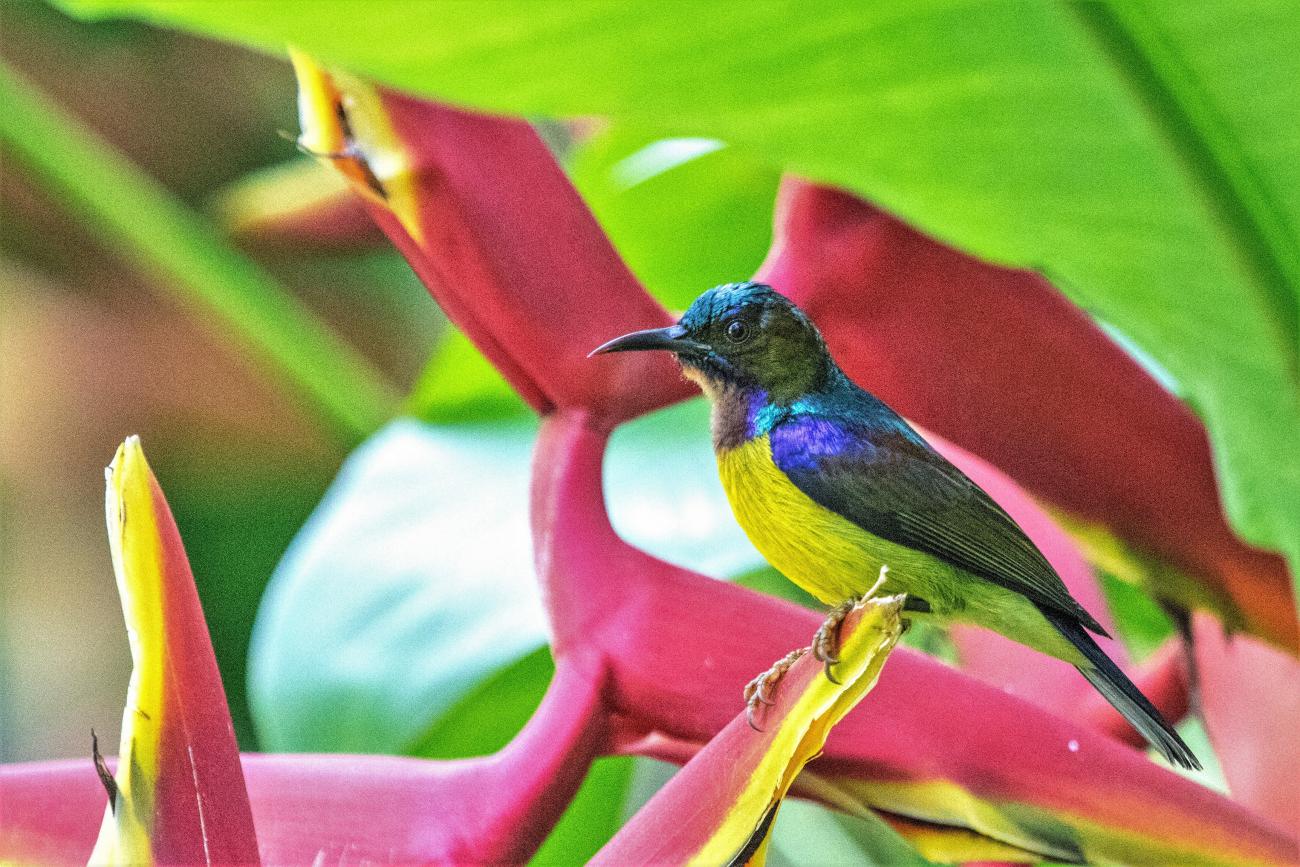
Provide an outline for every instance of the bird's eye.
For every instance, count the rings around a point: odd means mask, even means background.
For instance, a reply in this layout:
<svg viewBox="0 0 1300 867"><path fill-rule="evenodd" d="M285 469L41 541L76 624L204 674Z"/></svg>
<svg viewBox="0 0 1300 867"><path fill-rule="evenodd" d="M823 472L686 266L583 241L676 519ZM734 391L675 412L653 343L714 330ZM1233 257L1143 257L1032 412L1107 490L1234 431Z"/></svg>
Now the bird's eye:
<svg viewBox="0 0 1300 867"><path fill-rule="evenodd" d="M750 331L749 326L739 319L730 321L726 328L726 336L731 343L738 344L743 342L749 337Z"/></svg>

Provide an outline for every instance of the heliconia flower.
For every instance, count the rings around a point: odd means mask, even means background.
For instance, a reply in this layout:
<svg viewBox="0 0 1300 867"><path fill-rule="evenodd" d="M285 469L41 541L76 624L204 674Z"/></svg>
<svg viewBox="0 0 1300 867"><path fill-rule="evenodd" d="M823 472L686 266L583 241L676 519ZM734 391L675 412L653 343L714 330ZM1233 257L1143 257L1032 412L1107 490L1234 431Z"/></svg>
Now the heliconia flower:
<svg viewBox="0 0 1300 867"><path fill-rule="evenodd" d="M1213 609L1229 622L1297 652L1300 641L1285 565L1280 557L1242 544L1223 518L1205 429L1195 416L1085 315L1038 275L991 266L932 241L847 193L790 179L782 187L773 250L756 277L772 283L811 312L848 373L906 415L995 464L1034 491L1086 520L1116 526L1141 549L1174 565L1157 571L1162 593ZM303 146L337 166L371 205L371 213L443 306L535 408L582 405L617 422L690 393L666 359L610 359L595 376L580 352L628 329L667 324L667 316L642 292L542 143L522 122L469 114L376 88L297 54ZM485 175L484 150L514 171L511 176ZM530 292L510 292L506 274L530 281ZM486 295L470 306L459 287L470 285ZM453 194L430 195L442 183L457 189Z"/></svg>
<svg viewBox="0 0 1300 867"><path fill-rule="evenodd" d="M636 285L540 140L521 122L471 115L379 90L349 74L328 72L300 53L292 54L300 83L301 145L341 170L440 302L539 411L576 403L621 419L685 394L686 387L665 359L611 358L597 371L575 347L595 346L610 334L667 321L665 315ZM1091 687L1068 666L1039 658L1032 651L984 631L958 629L955 636L973 671L1051 708L1070 708L1090 699ZM987 488L995 489L1002 504L1025 526L1088 609L1110 623L1093 574L1069 540L1030 498L976 458L936 437L939 447ZM511 177L530 177L529 184L511 184L487 172L496 164L508 164ZM1104 705L1097 712L1123 732L1131 731ZM1123 664L1125 651L1117 643L1103 641L1107 650ZM545 190L547 209L522 198L539 198ZM460 239L431 245L430 238ZM658 376L633 375L648 368ZM530 291L516 291L521 280Z"/></svg>
<svg viewBox="0 0 1300 867"><path fill-rule="evenodd" d="M569 666L555 678L539 711L511 743L493 756L451 762L371 755L242 755L242 766L263 860L276 864L396 863L517 863L528 860L561 815L605 742L606 720L600 704L601 684L590 669ZM89 760L65 760L0 766L0 863L84 864L91 851L106 795ZM209 826L209 833L227 833L220 824ZM201 856L175 863L209 863Z"/></svg>
<svg viewBox="0 0 1300 867"><path fill-rule="evenodd" d="M804 766L819 753L831 728L870 691L902 631L900 615L903 596L865 602L843 623L836 683L824 676L822 663L805 653L784 675L775 688L775 704L756 714L762 730L754 731L743 713L738 715L684 765L593 859L592 864L762 864L769 833L783 798Z"/></svg>
<svg viewBox="0 0 1300 867"><path fill-rule="evenodd" d="M470 863L524 861L550 832L607 739L600 669L571 660L556 675L540 708L515 739L495 755L456 762L374 756L254 755L241 758L198 596L175 523L135 437L123 443L107 473L107 511L111 551L134 661L123 721L120 761L89 760L0 765L0 862L128 864L252 864L261 856L271 863L330 863L351 859L379 863L443 862Z"/></svg>
<svg viewBox="0 0 1300 867"><path fill-rule="evenodd" d="M1295 850L1294 838L1248 810L1160 766L1081 721L1056 716L907 648L898 648L867 700L838 724L819 759L807 769L824 785L812 793L832 806L857 805L907 819L965 829L1044 859L1141 862L1264 863L1287 860ZM675 741L680 756L704 744L733 719L742 685L789 649L806 644L819 621L813 612L658 561L619 539L608 522L602 497L601 464L607 435L580 412L562 412L544 419L534 466L533 515L539 570L553 628L553 646L561 668L570 654L603 658L609 667L611 709L620 721L616 745L649 744L655 756L670 757L643 739L652 734Z"/></svg>
<svg viewBox="0 0 1300 867"><path fill-rule="evenodd" d="M349 171L374 216L447 312L543 417L532 490L535 549L558 670L576 661L597 659L606 670L615 749L641 742L652 733L697 750L734 718L742 685L790 649L806 644L818 621L813 613L660 562L622 542L609 526L600 483L601 458L611 426L690 393L668 359L612 359L607 367L586 362L585 353L610 335L669 322L669 316L634 282L534 131L521 122L470 114L374 88L298 58L305 142L315 150L344 145L329 161L360 160L367 164ZM903 647L867 701L839 724L810 773L839 781L840 797L908 820L966 828L1001 843L1060 859L1239 862L1285 861L1295 846L1288 834L1228 800L1176 775L1081 721L1067 721ZM396 183L403 195L391 198L383 192ZM362 130L382 130L386 135L366 138Z"/></svg>
<svg viewBox="0 0 1300 867"><path fill-rule="evenodd" d="M653 560L614 537L601 501L600 465L607 432L591 428L586 414L570 411L549 417L543 428L534 483L537 558L556 630L557 673L542 706L515 740L495 756L447 763L372 756L244 756L243 768L264 859L277 864L332 860L491 862L523 860L536 848L571 797L595 754L651 733L697 750L737 715L740 684L809 634L817 619L805 610ZM903 648L860 711L843 718L818 762L796 780L797 792L851 812L877 810L926 851L977 857L1252 863L1287 860L1295 845L1283 832L1221 797L1155 766L1131 750L1076 723L1068 723ZM64 863L85 859L105 797L88 762L0 766L0 859ZM161 526L162 552L181 552L170 520L145 523L163 503L151 479L148 498L123 486L127 533ZM195 741L179 782L160 772L154 792L190 791L191 779L208 780L200 742ZM191 637L203 626L191 585L189 594L164 594L162 621L178 615L168 604L187 599ZM175 830L157 817L149 828L148 854L162 861L160 840L176 848ZM194 692L206 698L198 716L230 726L220 692ZM243 781L233 776L223 791L207 788L208 805L239 801ZM190 641L192 669L215 669L209 645ZM225 835L224 812L212 811L203 832L210 846ZM129 543L120 558L128 576L141 559ZM113 828L108 848L142 840ZM682 806L684 817L699 809L693 801ZM171 568L178 582L189 572Z"/></svg>
<svg viewBox="0 0 1300 867"><path fill-rule="evenodd" d="M479 285L476 301L494 296L496 281L482 281L483 272L517 268L537 291L515 294L513 302L488 303L480 324L462 320L491 355L501 333L522 334L522 326L498 323L497 312L527 313L532 330L547 328L563 304L565 326L549 343L541 340L541 356L529 365L538 377L553 376L552 395L535 395L533 383L521 375L512 380L539 409L585 400L580 391L590 379L591 365L581 365L561 382L552 369L565 363L576 334L589 333L594 346L608 333L583 325L598 313L601 302L590 297L570 298L590 286L627 288L628 275L615 258L606 256L608 245L587 244L559 259L551 249L521 244L527 233L496 236L491 243L445 245L432 249L419 240L434 232L483 238L499 224L481 209L465 213L429 199L413 200L411 190L462 183L466 189L480 181L473 166L448 147L431 154L443 139L421 134L421 130L457 128L468 149L477 153L485 146L509 149L514 170L547 179L531 186L572 207L551 206L549 224L534 231L571 226L561 237L602 236L548 154L525 125L505 120L479 118L380 91L346 73L330 73L296 51L292 56L300 78L302 147L340 170L366 202L454 318L468 313L451 286ZM1066 665L1028 663L1037 656L1029 650L983 630L957 628L954 634L969 668L977 674L1052 708L1068 708L1090 699L1091 687ZM997 473L961 449L934 438L947 455L985 485L1007 493L999 499L1042 546L1077 597L1108 626L1110 621L1094 576L1072 544L1040 508ZM492 358L507 372L514 367L513 353L528 356L531 343L510 337L510 351ZM1122 732L1132 731L1103 703L1096 712ZM599 382L619 385L627 359L613 358L614 375ZM663 320L663 312L650 309L639 322L628 317L627 327ZM664 377L666 397L680 397L680 379ZM1123 646L1103 640L1106 650L1123 665ZM541 213L535 206L510 217L525 223ZM530 308L540 297L548 310ZM633 297L644 301L644 293L632 286ZM643 379L628 381L652 392ZM493 188L498 194L510 190L497 183ZM401 134L420 145L407 146ZM620 304L619 312L638 305ZM488 264L471 266L477 257ZM619 402L630 399L625 389ZM647 363L662 366L660 358Z"/></svg>
<svg viewBox="0 0 1300 867"><path fill-rule="evenodd" d="M693 387L678 376L671 360L614 358L597 371L585 356L588 351L622 329L670 324L668 313L641 289L536 133L526 122L472 114L382 90L344 73L327 71L299 52L292 55L299 81L300 144L343 172L366 203L372 215L448 314L533 408L542 413L557 407L581 407L613 424L690 395Z"/></svg>

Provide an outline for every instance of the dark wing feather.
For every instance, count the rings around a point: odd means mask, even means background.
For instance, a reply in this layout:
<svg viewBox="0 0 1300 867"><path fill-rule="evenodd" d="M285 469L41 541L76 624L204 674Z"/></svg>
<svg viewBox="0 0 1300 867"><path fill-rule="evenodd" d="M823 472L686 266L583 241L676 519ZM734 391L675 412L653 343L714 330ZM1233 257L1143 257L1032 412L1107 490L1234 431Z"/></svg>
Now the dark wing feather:
<svg viewBox="0 0 1300 867"><path fill-rule="evenodd" d="M878 418L843 421L828 415L798 415L785 418L771 431L773 460L792 482L811 499L882 539L923 552L1027 597L1037 605L1070 617L1097 634L1107 635L1098 622L1072 598L1059 576L1016 523L979 487L933 449L899 418L881 404L873 408Z"/></svg>

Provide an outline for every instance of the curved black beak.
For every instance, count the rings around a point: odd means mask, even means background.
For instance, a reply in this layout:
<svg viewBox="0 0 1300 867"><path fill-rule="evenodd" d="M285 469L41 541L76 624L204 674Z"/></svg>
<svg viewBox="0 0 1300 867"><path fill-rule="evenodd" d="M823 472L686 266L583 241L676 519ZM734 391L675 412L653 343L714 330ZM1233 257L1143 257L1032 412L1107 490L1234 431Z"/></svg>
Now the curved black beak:
<svg viewBox="0 0 1300 867"><path fill-rule="evenodd" d="M627 334L609 341L589 353L589 358L599 354L615 352L657 350L666 350L682 355L699 355L708 353L708 345L686 338L687 331L681 324L663 328L642 330Z"/></svg>

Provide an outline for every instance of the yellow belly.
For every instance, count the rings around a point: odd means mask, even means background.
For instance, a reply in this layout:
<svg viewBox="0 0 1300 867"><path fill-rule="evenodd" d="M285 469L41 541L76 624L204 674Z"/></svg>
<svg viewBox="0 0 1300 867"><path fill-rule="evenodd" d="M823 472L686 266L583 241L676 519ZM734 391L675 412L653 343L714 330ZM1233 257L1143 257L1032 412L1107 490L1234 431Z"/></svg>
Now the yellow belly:
<svg viewBox="0 0 1300 867"><path fill-rule="evenodd" d="M760 553L781 573L824 603L834 604L867 591L877 580L881 565L888 565L892 573L909 576L908 587L890 587L926 598L952 596L951 569L928 555L882 540L820 505L798 489L772 460L768 436L761 436L717 455L720 476L736 519Z"/></svg>
<svg viewBox="0 0 1300 867"><path fill-rule="evenodd" d="M773 461L767 435L717 453L720 476L736 519L760 553L783 575L823 602L833 605L866 592L877 582L882 564L890 566L883 593L908 593L929 603L936 622L963 621L987 627L1040 651L1079 665L1085 661L1025 597L968 573L930 555L883 540L813 501L795 486Z"/></svg>

